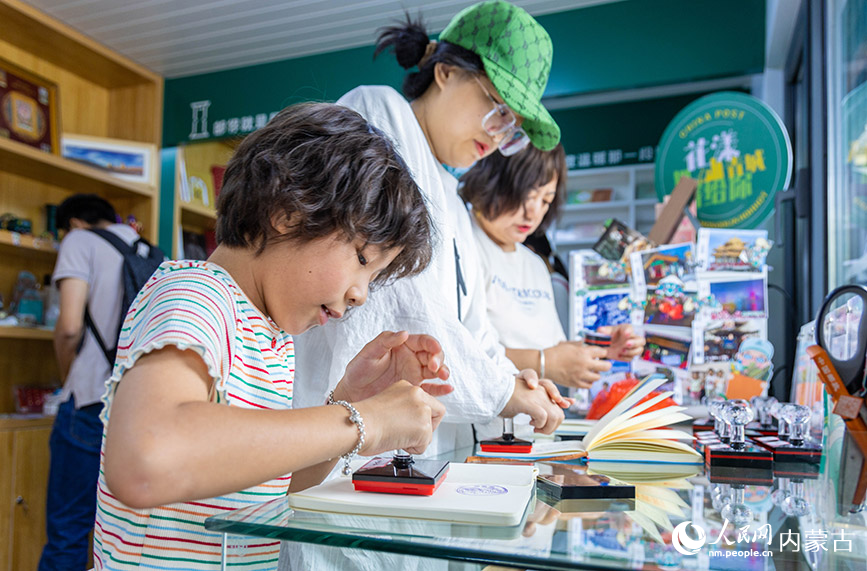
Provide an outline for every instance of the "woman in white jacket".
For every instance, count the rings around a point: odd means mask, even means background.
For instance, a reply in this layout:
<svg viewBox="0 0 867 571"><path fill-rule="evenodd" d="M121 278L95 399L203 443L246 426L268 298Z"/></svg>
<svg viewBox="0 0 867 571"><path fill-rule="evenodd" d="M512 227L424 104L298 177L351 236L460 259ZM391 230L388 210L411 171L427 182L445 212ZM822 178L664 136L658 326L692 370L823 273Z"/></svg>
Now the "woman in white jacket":
<svg viewBox="0 0 867 571"><path fill-rule="evenodd" d="M383 30L376 51L393 50L403 68L419 67L405 78L404 91L410 101L388 86L363 86L350 91L337 102L354 109L393 140L425 196L438 235L430 268L417 278L399 281L375 291L364 306L352 309L349 315L298 337L298 398L302 406L319 404L352 356L375 334L384 330L404 330L431 334L442 342L455 391L442 399L448 411L427 453L433 455L473 443L471 423L486 423L498 416L528 413L536 430L551 433L563 419L562 407L568 404L546 380L542 391L535 388L537 373L531 369L519 372L508 359L486 315L486 303L470 218L457 191L457 181L442 164L461 169L496 151L519 152L530 143L548 150L559 142L559 129L540 102L551 64L552 48L548 34L527 12L506 2L490 1L475 5L458 14L441 34L438 42L430 42L422 25L411 22Z"/></svg>
<svg viewBox="0 0 867 571"><path fill-rule="evenodd" d="M409 71L402 86L406 98L389 86L361 86L344 95L338 102L355 110L392 139L424 195L436 234L432 263L424 273L414 278L401 280L372 292L368 301L345 316L297 337L295 406L320 405L354 354L379 332L389 329L430 334L441 342L454 391L441 399L447 411L425 455L435 455L473 444L473 424L489 424L498 416L529 415L535 431L550 433L561 423L570 401L561 397L551 380L540 380L533 369L518 371L510 361L486 315L485 292L469 214L457 192L457 180L443 167L466 168L493 152L516 153L531 144L546 151L559 143L560 130L540 102L548 77L554 52L549 35L526 11L501 0L476 3L455 16L436 41L431 41L422 23L410 22L384 29L378 39L376 53L393 50L399 64ZM297 544L283 549L282 568L393 568L395 556L331 548L300 548ZM404 569L410 561L403 557L399 566Z"/></svg>

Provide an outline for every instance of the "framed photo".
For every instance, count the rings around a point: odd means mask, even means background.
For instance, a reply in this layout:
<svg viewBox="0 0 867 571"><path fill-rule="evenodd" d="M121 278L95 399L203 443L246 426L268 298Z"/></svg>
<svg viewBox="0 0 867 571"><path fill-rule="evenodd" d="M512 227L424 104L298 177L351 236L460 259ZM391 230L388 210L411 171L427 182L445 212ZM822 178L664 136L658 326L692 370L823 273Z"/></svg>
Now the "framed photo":
<svg viewBox="0 0 867 571"><path fill-rule="evenodd" d="M66 158L101 170L118 178L151 186L156 185L157 175L156 146L148 143L71 134L64 134L61 141L62 156Z"/></svg>
<svg viewBox="0 0 867 571"><path fill-rule="evenodd" d="M0 58L0 137L16 141L52 154L60 154L59 135L59 108L56 84Z"/></svg>

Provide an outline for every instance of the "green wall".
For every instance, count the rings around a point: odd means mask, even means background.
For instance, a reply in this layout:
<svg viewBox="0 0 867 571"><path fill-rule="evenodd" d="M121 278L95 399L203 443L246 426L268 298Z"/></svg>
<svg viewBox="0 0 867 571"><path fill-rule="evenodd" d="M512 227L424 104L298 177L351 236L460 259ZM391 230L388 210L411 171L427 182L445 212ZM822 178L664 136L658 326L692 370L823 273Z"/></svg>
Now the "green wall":
<svg viewBox="0 0 867 571"><path fill-rule="evenodd" d="M619 2L542 16L537 19L550 33L556 48L546 98L741 75L761 72L764 65L765 2L761 0L625 0ZM389 53L373 61L371 46L336 52L169 80L165 82L164 135L163 146L168 147L190 140L242 134L253 129L257 115L266 117L291 103L309 100L333 101L353 87L364 84L387 84L399 88L403 72ZM207 105L207 126L202 120L194 127L191 103L206 101ZM214 123L226 125L233 119L238 121L238 131L214 134Z"/></svg>
<svg viewBox="0 0 867 571"><path fill-rule="evenodd" d="M671 119L684 107L709 92L697 92L691 94L604 105L597 105L552 111L552 115L561 128L561 141L566 151L569 168L595 168L655 162L655 149L663 132Z"/></svg>
<svg viewBox="0 0 867 571"><path fill-rule="evenodd" d="M555 47L554 60L545 98L550 99L585 94L761 73L764 67L765 35L765 0L624 0L618 2L541 16L537 20L549 31ZM306 100L334 101L351 88L365 84L387 84L399 89L404 72L389 53L373 60L373 45L364 47L165 81L163 137L164 167L161 188L161 221L170 221L174 202L173 175L174 154L171 148L186 142L244 135L285 106ZM607 167L611 151L620 151L620 164L652 161L657 142L669 120L686 104L703 94L697 94L644 101L558 110L553 113L561 127L564 147L577 168L580 157L605 152ZM165 222L160 226L160 245L172 247L171 223ZM194 115L193 104L199 102L200 108Z"/></svg>

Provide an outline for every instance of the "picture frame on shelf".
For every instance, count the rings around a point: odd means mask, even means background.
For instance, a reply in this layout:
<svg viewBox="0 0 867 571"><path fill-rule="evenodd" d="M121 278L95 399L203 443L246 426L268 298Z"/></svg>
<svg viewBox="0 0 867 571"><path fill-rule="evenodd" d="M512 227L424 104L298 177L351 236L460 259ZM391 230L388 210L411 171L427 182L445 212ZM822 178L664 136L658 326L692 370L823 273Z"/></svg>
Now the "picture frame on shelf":
<svg viewBox="0 0 867 571"><path fill-rule="evenodd" d="M157 150L156 145L142 142L107 138L75 134L64 134L61 139L61 153L64 158L96 168L118 178L154 187L157 179Z"/></svg>
<svg viewBox="0 0 867 571"><path fill-rule="evenodd" d="M0 137L19 142L51 154L60 154L60 138L58 88L55 83L3 59L0 59Z"/></svg>

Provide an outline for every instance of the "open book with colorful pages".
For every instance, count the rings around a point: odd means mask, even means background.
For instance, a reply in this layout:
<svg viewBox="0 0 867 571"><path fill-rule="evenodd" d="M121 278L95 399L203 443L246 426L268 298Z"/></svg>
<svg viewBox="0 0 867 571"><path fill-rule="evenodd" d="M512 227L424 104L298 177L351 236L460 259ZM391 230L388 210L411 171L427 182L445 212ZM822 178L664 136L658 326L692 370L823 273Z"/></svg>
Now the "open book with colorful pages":
<svg viewBox="0 0 867 571"><path fill-rule="evenodd" d="M640 402L668 380L663 375L650 375L638 383L617 405L590 428L582 440L534 443L530 453L476 452L477 457L491 457L533 460L562 460L586 457L589 461L632 462L642 465L662 463L700 465L704 462L702 456L684 441L691 441L694 436L684 431L664 427L683 422L691 421L692 417L682 412L686 407L669 406L656 410L649 410L672 395L672 391L667 391Z"/></svg>
<svg viewBox="0 0 867 571"><path fill-rule="evenodd" d="M444 481L432 496L376 493L355 491L350 478L339 476L303 491L289 494L290 505L295 509L313 511L359 515L398 517L436 520L457 523L500 526L514 526L522 522L528 503L533 496L537 470L532 466L522 466L451 463ZM352 470L359 468L363 462L359 462Z"/></svg>

